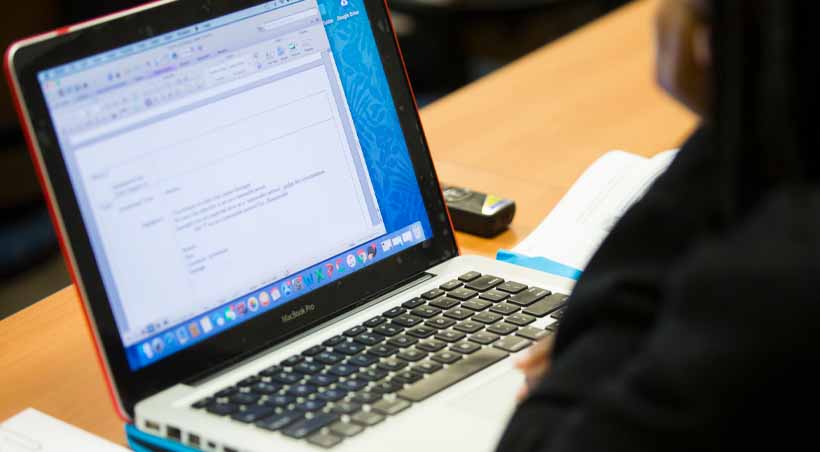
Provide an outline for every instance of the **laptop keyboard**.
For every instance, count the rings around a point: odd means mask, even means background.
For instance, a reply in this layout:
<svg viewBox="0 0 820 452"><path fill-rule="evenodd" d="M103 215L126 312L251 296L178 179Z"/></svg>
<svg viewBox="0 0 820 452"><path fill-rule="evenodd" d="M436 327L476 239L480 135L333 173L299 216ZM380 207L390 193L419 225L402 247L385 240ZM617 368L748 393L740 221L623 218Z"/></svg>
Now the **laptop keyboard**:
<svg viewBox="0 0 820 452"><path fill-rule="evenodd" d="M569 296L471 271L365 322L304 351L193 404L193 408L298 439L304 439L317 446L330 448L397 414L450 386L527 347L537 340L553 333L559 324L554 323L545 329L530 326L537 319L549 315L558 320Z"/></svg>

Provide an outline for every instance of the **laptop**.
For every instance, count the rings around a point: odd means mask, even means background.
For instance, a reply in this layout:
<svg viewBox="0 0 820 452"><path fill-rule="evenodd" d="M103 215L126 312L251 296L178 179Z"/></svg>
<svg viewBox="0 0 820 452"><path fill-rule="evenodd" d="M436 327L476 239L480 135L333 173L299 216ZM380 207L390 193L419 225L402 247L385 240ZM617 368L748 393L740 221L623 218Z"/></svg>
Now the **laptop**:
<svg viewBox="0 0 820 452"><path fill-rule="evenodd" d="M511 356L555 331L573 281L484 258L460 255L385 2L378 0L180 0L159 2L19 42L8 49L6 67L32 152L118 413L141 431L206 451L234 452L339 450L344 451L493 450L513 409L522 378L513 368Z"/></svg>

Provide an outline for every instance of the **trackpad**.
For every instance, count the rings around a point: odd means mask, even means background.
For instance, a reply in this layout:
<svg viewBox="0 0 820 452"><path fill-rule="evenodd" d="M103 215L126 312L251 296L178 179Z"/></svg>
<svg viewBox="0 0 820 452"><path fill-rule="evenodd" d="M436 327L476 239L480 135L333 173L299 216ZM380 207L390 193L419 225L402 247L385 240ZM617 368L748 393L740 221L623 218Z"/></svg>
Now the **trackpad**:
<svg viewBox="0 0 820 452"><path fill-rule="evenodd" d="M513 412L516 406L515 396L524 380L519 372L512 370L507 370L482 382L478 385L448 400L448 405L463 415L465 414L475 418L505 424Z"/></svg>

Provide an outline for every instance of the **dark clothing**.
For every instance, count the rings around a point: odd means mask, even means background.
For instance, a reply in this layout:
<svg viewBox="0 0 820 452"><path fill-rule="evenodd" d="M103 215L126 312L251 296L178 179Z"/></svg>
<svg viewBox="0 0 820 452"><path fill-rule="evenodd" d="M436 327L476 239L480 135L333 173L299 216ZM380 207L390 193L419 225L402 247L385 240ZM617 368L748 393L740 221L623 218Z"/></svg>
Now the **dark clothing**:
<svg viewBox="0 0 820 452"><path fill-rule="evenodd" d="M713 157L708 133L701 130L687 143L669 169L614 228L576 286L556 340L552 370L517 410L497 450L506 452L523 451L577 452L582 451L682 451L763 449L788 450L786 445L809 439L813 432L811 408L818 399L814 383L820 381L818 341L810 334L820 320L820 297L816 288L820 279L820 192L813 186L772 186L744 215L728 221L726 200L719 197L722 170Z"/></svg>

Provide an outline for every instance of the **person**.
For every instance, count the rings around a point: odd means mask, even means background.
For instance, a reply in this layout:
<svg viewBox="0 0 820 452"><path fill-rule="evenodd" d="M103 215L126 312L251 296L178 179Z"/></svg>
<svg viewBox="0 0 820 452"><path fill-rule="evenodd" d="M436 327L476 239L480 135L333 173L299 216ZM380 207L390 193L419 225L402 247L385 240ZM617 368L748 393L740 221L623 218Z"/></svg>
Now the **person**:
<svg viewBox="0 0 820 452"><path fill-rule="evenodd" d="M702 123L667 171L616 225L578 281L556 335L532 347L517 363L527 378L520 403L496 449L505 452L791 450L813 444L815 423L811 410L818 399L818 340L813 333L820 316L817 283L820 272L820 130L815 122L820 84L815 3L795 0L664 0L658 13L658 79L671 95L702 117Z"/></svg>

